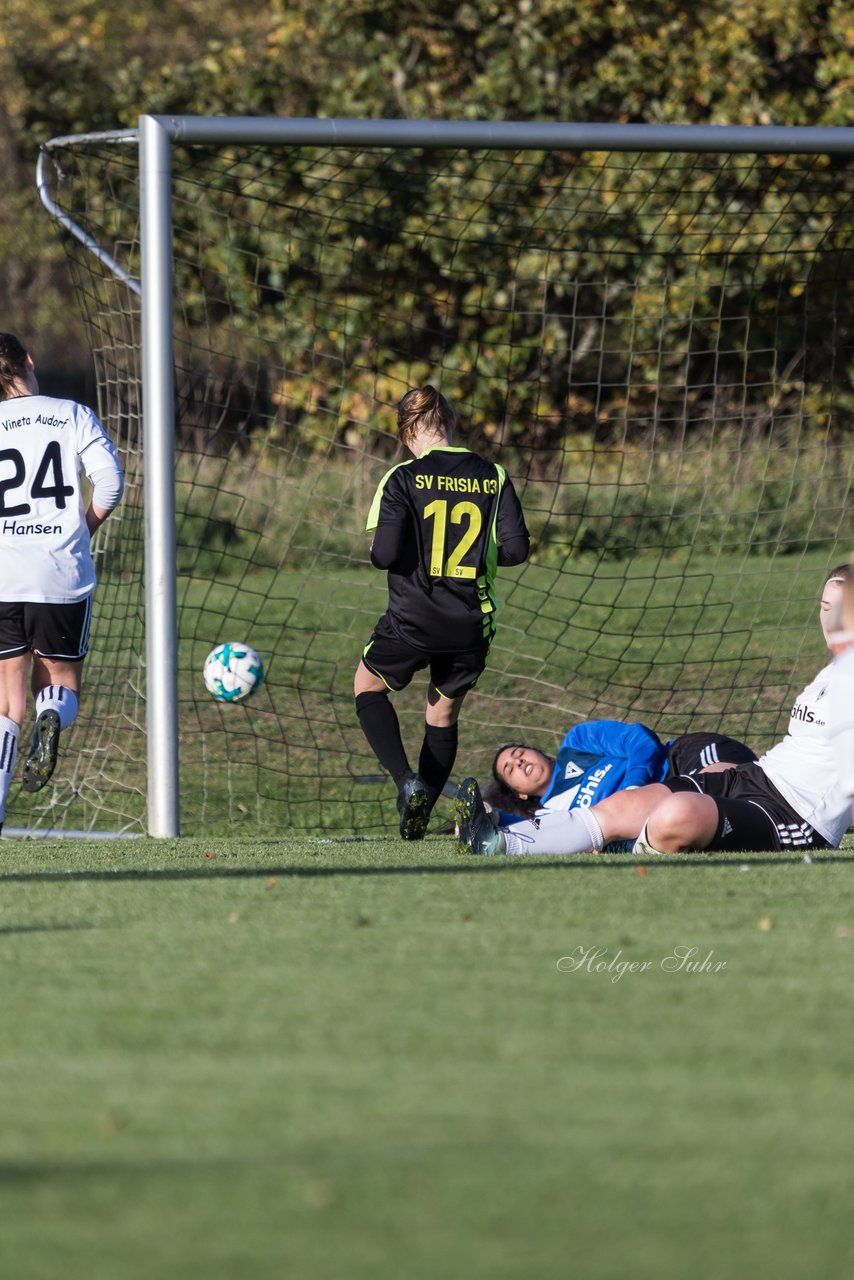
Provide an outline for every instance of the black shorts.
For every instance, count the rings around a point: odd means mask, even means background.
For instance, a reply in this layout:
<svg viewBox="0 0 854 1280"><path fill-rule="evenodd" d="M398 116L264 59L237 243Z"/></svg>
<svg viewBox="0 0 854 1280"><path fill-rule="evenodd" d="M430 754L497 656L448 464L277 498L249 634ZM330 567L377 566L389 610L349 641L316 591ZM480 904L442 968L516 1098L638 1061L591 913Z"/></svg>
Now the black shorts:
<svg viewBox="0 0 854 1280"><path fill-rule="evenodd" d="M715 801L718 811L718 827L713 841L707 846L708 850L748 851L821 849L830 847L827 840L795 811L773 785L759 765L750 763L726 771L670 778L663 783L672 792L696 791L708 795Z"/></svg>
<svg viewBox="0 0 854 1280"><path fill-rule="evenodd" d="M70 603L49 603L15 602L0 604L0 660L16 657L32 651L43 657L59 660L80 661L86 656L88 650L93 598L91 594L83 599Z"/></svg>
<svg viewBox="0 0 854 1280"><path fill-rule="evenodd" d="M363 653L364 665L385 683L390 690L399 691L405 688L417 672L429 667L431 682L441 695L449 699L460 697L474 687L486 664L490 647L491 635L476 648L468 651L434 653L419 649L397 635L386 614L380 618Z"/></svg>
<svg viewBox="0 0 854 1280"><path fill-rule="evenodd" d="M704 732L695 732L682 735L671 742L668 748L668 779L677 775L693 775L710 765L723 762L733 764L751 763L757 760L755 753L742 742L721 734Z"/></svg>

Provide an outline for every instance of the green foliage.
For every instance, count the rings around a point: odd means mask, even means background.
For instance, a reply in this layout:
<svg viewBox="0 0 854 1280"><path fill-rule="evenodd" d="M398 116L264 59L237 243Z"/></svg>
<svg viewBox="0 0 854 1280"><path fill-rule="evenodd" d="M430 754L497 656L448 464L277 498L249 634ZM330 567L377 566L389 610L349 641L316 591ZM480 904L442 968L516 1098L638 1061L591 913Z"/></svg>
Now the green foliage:
<svg viewBox="0 0 854 1280"><path fill-rule="evenodd" d="M295 151L277 155L230 148L214 156L193 148L176 156L176 278L188 348L200 332L204 362L213 349L228 353L228 375L235 386L259 383L254 368L285 367L254 406L280 430L294 430L321 450L342 433L373 442L376 403L394 403L405 388L441 369L444 389L464 408L469 436L539 450L536 466L550 468L569 434L605 445L661 435L740 430L748 443L773 428L795 444L799 436L837 435L854 414L854 392L843 374L851 320L845 296L850 184L826 155L799 158L613 154Z"/></svg>
<svg viewBox="0 0 854 1280"><path fill-rule="evenodd" d="M745 549L758 556L791 555L836 539L838 528L837 496L843 510L850 500L849 445L844 440L831 448L826 440L806 441L797 449L776 446L773 433L768 443L749 440L734 429L717 433L694 432L686 444L641 442L624 448L597 448L594 441L574 436L562 455L564 483L557 491L534 482L523 490L526 514L534 536L533 562L560 567L583 552L596 551L606 559L618 560L657 549L676 557L700 543L705 553L734 555ZM817 483L835 491L832 509L817 502Z"/></svg>
<svg viewBox="0 0 854 1280"><path fill-rule="evenodd" d="M4 262L3 310L53 358L68 360L62 334L69 329L82 351L67 288L56 273L57 243L45 232L31 186L36 147L50 136L136 125L140 113L334 115L768 124L847 124L852 61L849 8L840 0L817 6L805 0L719 0L697 7L661 0L645 6L552 0L506 6L495 0L447 0L427 6L413 0L387 0L354 6L341 0L276 0L250 10L223 0L144 0L128 8L84 0L6 0L0 47L0 154L8 189L0 222L0 257Z"/></svg>

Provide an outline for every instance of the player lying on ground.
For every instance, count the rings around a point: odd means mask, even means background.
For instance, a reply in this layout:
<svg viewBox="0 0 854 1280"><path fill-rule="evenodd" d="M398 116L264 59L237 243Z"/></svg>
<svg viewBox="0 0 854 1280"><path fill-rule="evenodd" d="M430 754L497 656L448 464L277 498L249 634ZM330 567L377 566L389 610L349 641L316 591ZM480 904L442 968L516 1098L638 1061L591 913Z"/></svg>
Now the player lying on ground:
<svg viewBox="0 0 854 1280"><path fill-rule="evenodd" d="M32 745L23 767L22 787L32 793L42 788L55 771L60 733L76 719L83 661L87 654L95 577L89 539L121 499L124 477L114 448L93 411L74 402L40 395L33 359L15 335L0 332L0 495L3 519L0 523L0 822L2 826L20 731L26 713L28 677L35 697L36 722ZM84 472L91 483L91 503L84 512L80 482Z"/></svg>
<svg viewBox="0 0 854 1280"><path fill-rule="evenodd" d="M367 529L374 532L370 558L375 567L388 571L388 607L377 623L354 677L356 712L369 745L397 785L401 838L414 841L424 836L431 811L452 770L457 750L457 721L463 700L485 667L495 627L495 567L521 564L528 556L529 536L517 496L504 468L450 442L457 416L438 390L429 385L406 393L398 407L398 436L413 458L392 468L380 482L368 516ZM417 671L430 669L423 737L417 774L410 766L389 692L405 689Z"/></svg>
<svg viewBox="0 0 854 1280"><path fill-rule="evenodd" d="M619 791L590 808L540 814L533 820L498 826L486 810L474 778L462 783L456 803L461 849L478 854L571 854L594 851L638 837L635 848L641 854L707 850L756 851L837 847L851 820L850 777L843 775L840 763L854 735L854 674L850 657L835 656L794 702L787 737L754 763L740 764L726 771L684 776L630 790ZM850 651L850 639L831 636L831 650L837 655ZM849 591L852 570L843 568L844 591Z"/></svg>
<svg viewBox="0 0 854 1280"><path fill-rule="evenodd" d="M618 790L664 780L669 776L729 768L734 764L755 761L757 757L747 745L723 734L699 732L682 735L665 743L647 725L610 720L593 720L576 725L567 732L554 758L537 748L517 743L504 744L497 752L492 765L492 781L483 792L486 803L506 816L532 817L540 810L571 810L592 805Z"/></svg>
<svg viewBox="0 0 854 1280"><path fill-rule="evenodd" d="M684 734L664 744L647 726L616 721L589 721L569 729L554 759L540 749L519 743L504 744L497 752L492 765L492 781L482 792L487 805L505 815L533 817L541 807L549 810L588 807L620 789L667 779L676 775L725 770L735 764L754 762L757 757L745 744L721 734L707 733ZM848 567L844 563L831 570L823 584L818 615L826 643L832 628L831 609L841 609L842 587Z"/></svg>

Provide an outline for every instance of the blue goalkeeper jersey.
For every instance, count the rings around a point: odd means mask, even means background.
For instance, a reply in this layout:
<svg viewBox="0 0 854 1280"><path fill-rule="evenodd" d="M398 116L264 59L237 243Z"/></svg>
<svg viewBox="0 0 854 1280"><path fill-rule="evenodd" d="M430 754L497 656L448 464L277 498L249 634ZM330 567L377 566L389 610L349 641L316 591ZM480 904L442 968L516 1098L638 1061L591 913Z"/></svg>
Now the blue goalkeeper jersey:
<svg viewBox="0 0 854 1280"><path fill-rule="evenodd" d="M540 802L541 808L570 810L595 804L617 791L627 788L662 781L668 772L667 748L653 731L641 724L607 720L583 722L568 731L558 751L551 781Z"/></svg>

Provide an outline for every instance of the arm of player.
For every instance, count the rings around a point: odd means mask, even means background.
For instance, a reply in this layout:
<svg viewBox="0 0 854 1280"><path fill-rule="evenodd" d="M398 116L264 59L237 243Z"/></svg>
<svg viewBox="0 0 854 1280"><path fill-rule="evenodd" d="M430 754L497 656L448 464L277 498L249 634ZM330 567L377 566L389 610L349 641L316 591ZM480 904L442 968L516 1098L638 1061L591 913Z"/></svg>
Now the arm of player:
<svg viewBox="0 0 854 1280"><path fill-rule="evenodd" d="M402 464L398 464L383 477L375 493L367 519L366 530L373 535L370 552L372 564L378 569L389 570L395 568L402 557L406 546L409 521L409 511L397 472Z"/></svg>
<svg viewBox="0 0 854 1280"><path fill-rule="evenodd" d="M113 469L105 469L94 473L90 478L92 485L92 497L85 516L90 537L119 504L124 490L124 481L120 470L117 474Z"/></svg>
<svg viewBox="0 0 854 1280"><path fill-rule="evenodd" d="M573 746L580 750L626 760L626 771L622 784L622 788L642 786L659 779L666 756L666 749L656 734L642 724L608 720L586 721L570 731Z"/></svg>
<svg viewBox="0 0 854 1280"><path fill-rule="evenodd" d="M393 569L400 559L404 544L404 532L399 526L384 522L375 531L371 547L371 561L375 568L386 570Z"/></svg>
<svg viewBox="0 0 854 1280"><path fill-rule="evenodd" d="M377 512L371 547L371 562L377 569L392 570L400 563L407 541L407 534L409 523L409 511L401 495L393 483L386 488Z"/></svg>
<svg viewBox="0 0 854 1280"><path fill-rule="evenodd" d="M496 531L498 546L498 564L507 567L523 563L528 557L530 546L530 537L519 500L511 480L506 476L500 493L496 523Z"/></svg>
<svg viewBox="0 0 854 1280"><path fill-rule="evenodd" d="M829 739L840 785L844 793L849 797L852 807L852 822L854 822L854 659L849 651L833 664L837 681L830 709L827 713Z"/></svg>
<svg viewBox="0 0 854 1280"><path fill-rule="evenodd" d="M92 486L90 505L85 513L85 518L90 537L121 500L124 490L124 475L115 447L95 414L87 406L75 406L75 429L78 457L81 465Z"/></svg>

